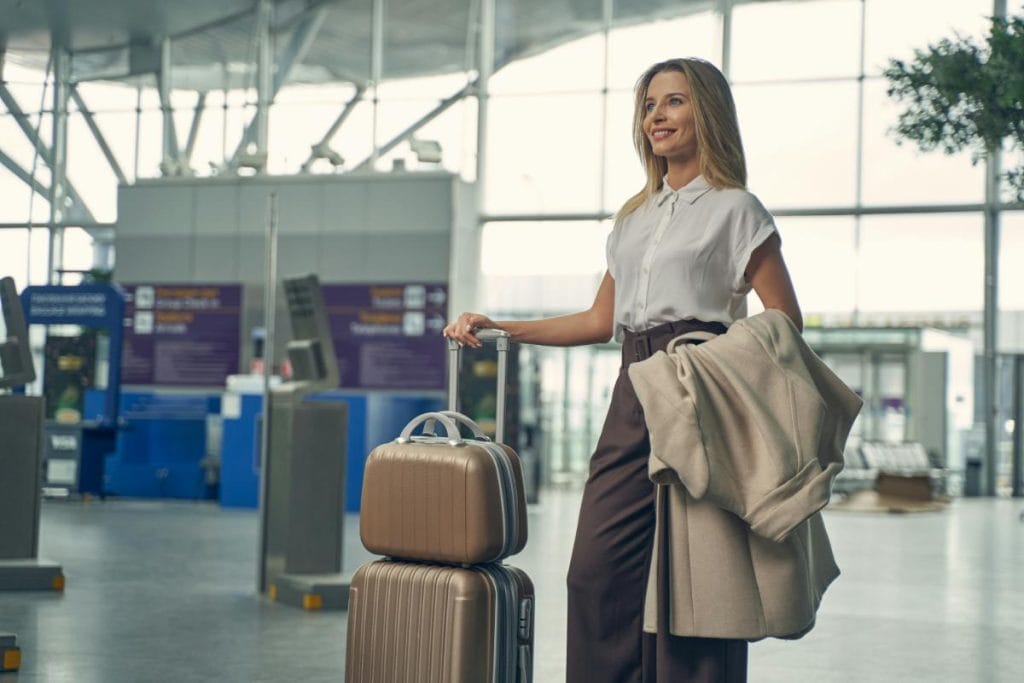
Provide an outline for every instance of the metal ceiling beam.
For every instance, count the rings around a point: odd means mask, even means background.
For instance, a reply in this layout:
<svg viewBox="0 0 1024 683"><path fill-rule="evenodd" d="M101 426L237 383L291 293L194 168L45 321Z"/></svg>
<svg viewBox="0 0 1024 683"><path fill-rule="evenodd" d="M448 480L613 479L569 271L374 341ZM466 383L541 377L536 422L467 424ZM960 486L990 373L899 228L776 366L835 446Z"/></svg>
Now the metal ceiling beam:
<svg viewBox="0 0 1024 683"><path fill-rule="evenodd" d="M194 112L184 152L184 161L186 166L190 165L200 126L203 114L205 111L205 105L207 96L207 92L200 92L198 98L197 102L194 108Z"/></svg>
<svg viewBox="0 0 1024 683"><path fill-rule="evenodd" d="M455 103L476 92L478 80L474 80L449 97L441 101L437 106L415 122L395 136L388 142L374 150L373 154L357 166L354 170L359 170L369 167L379 158L392 150L425 125L436 118Z"/></svg>
<svg viewBox="0 0 1024 683"><path fill-rule="evenodd" d="M309 9L292 32L288 43L276 63L276 69L268 95L265 100L265 105L268 109L278 93L287 83L295 66L302 63L313 44L330 10L326 4L320 4ZM261 114L261 108L258 102L257 112L245 130L237 147L231 156L228 166L233 169L237 167L239 156L259 137ZM274 70L274 60L272 50L267 49L265 53L261 51L261 55L265 54L269 63L263 67L268 75ZM266 38L269 46L269 18L267 19ZM257 149L265 151L266 143L261 148L257 139Z"/></svg>
<svg viewBox="0 0 1024 683"><path fill-rule="evenodd" d="M52 175L54 170L52 153L39 136L37 131L29 124L29 117L22 109L5 84L0 80L0 99L27 139L35 148L39 156L50 169ZM65 184L66 194L72 199L73 205L68 211L84 222L95 223L95 219L71 182L66 179Z"/></svg>
<svg viewBox="0 0 1024 683"><path fill-rule="evenodd" d="M74 101L86 124L115 175L120 185L127 185L128 181L120 165L95 120L93 114L86 104L77 86L71 86L71 97Z"/></svg>
<svg viewBox="0 0 1024 683"><path fill-rule="evenodd" d="M51 156L50 151L39 137L29 122L29 117L21 108L4 83L0 80L0 100L5 106L28 140L35 148L40 157L49 166L51 162Z"/></svg>
<svg viewBox="0 0 1024 683"><path fill-rule="evenodd" d="M49 195L49 188L46 186L4 152L0 149L0 165L6 167L9 171L32 189L43 198L48 199Z"/></svg>
<svg viewBox="0 0 1024 683"><path fill-rule="evenodd" d="M273 90L275 94L285 85L294 66L302 62L312 46L324 23L331 8L324 5L319 5L309 11L293 31L287 45L282 53L274 79Z"/></svg>
<svg viewBox="0 0 1024 683"><path fill-rule="evenodd" d="M346 104L320 141L312 146L313 150L307 159L302 165L301 172L308 172L310 167L317 157L316 149L329 146L330 142L358 103L361 101L366 89L365 86L359 85L352 97Z"/></svg>

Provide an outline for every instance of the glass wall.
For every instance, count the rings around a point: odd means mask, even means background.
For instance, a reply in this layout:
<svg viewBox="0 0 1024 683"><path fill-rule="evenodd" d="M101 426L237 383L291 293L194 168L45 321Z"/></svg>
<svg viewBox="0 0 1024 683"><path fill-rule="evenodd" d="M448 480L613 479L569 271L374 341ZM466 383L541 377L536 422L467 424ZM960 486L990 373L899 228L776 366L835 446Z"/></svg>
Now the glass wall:
<svg viewBox="0 0 1024 683"><path fill-rule="evenodd" d="M540 249L557 253L561 266L556 274L546 253L523 259L523 250L538 243L526 237L518 249L508 240L515 234L565 234L567 213L586 229L613 214L644 182L631 137L634 81L648 65L670 56L695 55L729 69L747 157L750 189L776 214L784 251L808 324L901 326L922 320L957 327L969 320L979 347L983 297L983 168L966 155L921 154L891 134L900 109L888 98L882 71L889 58L911 57L914 49L955 34L980 38L987 30L992 0L937 3L918 0L811 0L798 2L734 3L729 36L722 35L723 18L711 10L629 26L618 26L506 67L492 81L485 212L498 222L485 223L483 238L484 309L522 316L568 312L589 306L606 261L596 246L609 228L578 236L576 249L548 237ZM588 351L551 350L544 394L552 420L584 442L592 435L566 415L583 414L595 391L572 386L562 375L567 364L586 368ZM1006 293L1002 299L1004 327L1017 319L1016 294ZM566 472L583 469L568 447L557 447ZM1013 287L1012 257L1003 256L1002 288ZM972 211L950 211L950 205L975 205ZM1004 236L1004 249L1016 249L1016 239ZM600 352L617 362L617 349ZM537 215L560 214L547 223ZM753 295L750 310L761 310Z"/></svg>
<svg viewBox="0 0 1024 683"><path fill-rule="evenodd" d="M825 0L734 2L730 22L713 10L719 3L687 3L689 12L662 0L581 0L570 3L579 37L570 41L553 34L548 48L502 66L489 81L483 194L481 307L510 317L558 313L589 307L605 267L604 244L615 210L645 182L632 143L633 84L649 64L672 56L695 55L729 70L748 160L749 187L777 217L785 254L809 324L900 324L916 313L980 323L983 291L983 170L964 155L922 154L891 135L899 109L889 100L881 73L889 58L909 58L915 49L952 35L979 37L985 34L993 0ZM373 152L465 90L475 80L476 32L468 32L462 69L425 79L394 72L388 51L410 49L406 37L390 28L385 14L380 85L362 90L349 83L284 86L270 107L269 173L443 168L476 181L477 98L465 95L414 133L414 139L440 144L441 161L420 158L408 140L373 158ZM78 90L128 181L161 175L162 116L153 78L129 83L82 82ZM46 200L0 164L0 272L13 273L20 283L46 279L47 237L43 228L50 212ZM230 88L207 90L188 166L197 177L221 173L234 154L257 107L252 70L233 74ZM115 222L117 178L74 104L68 131L68 177L98 225ZM1005 212L1000 277L1004 345L1024 339L1017 315L1024 307L1016 265L1024 247L1019 212ZM44 142L50 142L52 83L8 58L2 77ZM0 151L47 187L50 173L9 112L0 113ZM497 0L497 58L521 48L527 36L514 0ZM186 144L200 97L195 89L172 92L178 145ZM564 400L564 365L589 368L586 356L545 360L552 406ZM92 228L65 235L65 266L89 264ZM329 143L335 159L313 159L311 152L350 101L352 111ZM368 48L365 70L353 80L370 80L374 66ZM473 12L447 20L470 26ZM636 9L649 5L649 19L636 21ZM567 455L565 468L578 471L580 465Z"/></svg>

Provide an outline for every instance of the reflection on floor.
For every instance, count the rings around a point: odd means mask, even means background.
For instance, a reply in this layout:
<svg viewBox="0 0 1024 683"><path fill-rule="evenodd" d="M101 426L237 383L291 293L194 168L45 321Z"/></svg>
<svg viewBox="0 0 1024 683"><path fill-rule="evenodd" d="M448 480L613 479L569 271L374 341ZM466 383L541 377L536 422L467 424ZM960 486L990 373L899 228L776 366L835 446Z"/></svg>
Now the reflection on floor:
<svg viewBox="0 0 1024 683"><path fill-rule="evenodd" d="M223 510L213 505L163 502L110 501L86 503L49 503L44 506L41 555L62 562L69 581L64 595L0 593L0 631L14 631L24 652L21 673L0 675L0 683L104 683L242 681L343 681L345 613L310 613L258 599L254 594L257 527L255 513ZM903 681L1018 681L1024 668L1020 655L1024 642L1024 525L1017 519L1024 502L1003 500L959 500L945 512L903 515L828 512L826 520L843 574L826 595L815 630L800 642L763 641L751 647L750 680L754 682ZM538 592L535 681L545 683L563 680L565 571L575 526L579 492L544 491L541 504L531 509L528 549L510 562L531 573ZM370 557L358 543L357 519L351 518L346 529L346 568L353 569Z"/></svg>

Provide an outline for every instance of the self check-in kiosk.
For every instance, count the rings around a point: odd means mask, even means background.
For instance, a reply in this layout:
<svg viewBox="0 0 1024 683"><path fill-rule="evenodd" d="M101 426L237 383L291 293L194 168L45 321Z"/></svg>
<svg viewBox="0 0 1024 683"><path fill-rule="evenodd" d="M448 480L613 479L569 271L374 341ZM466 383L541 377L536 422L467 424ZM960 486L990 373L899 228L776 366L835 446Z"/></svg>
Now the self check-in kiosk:
<svg viewBox="0 0 1024 683"><path fill-rule="evenodd" d="M343 402L307 401L308 394L337 387L340 378L319 282L313 275L283 280L293 339L287 345L287 357L293 371L291 380L268 389L268 427L264 431L260 504L260 544L259 591L274 600L309 609L342 609L347 606L348 582L341 575L348 406Z"/></svg>
<svg viewBox="0 0 1024 683"><path fill-rule="evenodd" d="M57 495L104 495L104 464L106 456L115 450L120 426L119 419L121 360L125 311L124 294L116 284L87 284L74 286L28 286L20 295L27 325L79 329L78 336L66 337L47 334L42 394L50 399L45 415L42 485L45 492ZM96 390L102 401L95 414L85 417L81 405L86 389ZM90 357L90 349L97 352Z"/></svg>
<svg viewBox="0 0 1024 683"><path fill-rule="evenodd" d="M61 565L38 558L41 499L41 460L45 404L43 397L4 393L34 381L36 373L28 342L28 330L13 279L7 277L0 279L0 520L3 530L0 534L0 590L63 590L65 581Z"/></svg>

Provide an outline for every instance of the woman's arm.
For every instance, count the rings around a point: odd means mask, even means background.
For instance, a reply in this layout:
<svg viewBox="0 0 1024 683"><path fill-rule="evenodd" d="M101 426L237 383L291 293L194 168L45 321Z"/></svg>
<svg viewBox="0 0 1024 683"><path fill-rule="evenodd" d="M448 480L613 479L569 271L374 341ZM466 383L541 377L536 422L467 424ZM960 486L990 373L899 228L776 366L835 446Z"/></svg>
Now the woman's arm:
<svg viewBox="0 0 1024 683"><path fill-rule="evenodd" d="M592 305L589 309L577 313L545 319L522 321L493 321L482 314L466 312L444 328L443 334L464 344L479 348L481 343L474 334L476 329L495 328L507 331L516 342L553 346L571 346L608 341L612 337L614 308L614 281L607 271L602 280Z"/></svg>
<svg viewBox="0 0 1024 683"><path fill-rule="evenodd" d="M795 324L798 330L802 331L803 327L802 315L788 270L783 259L781 251L781 240L777 234L773 234L753 252L745 272L745 277L752 286L766 309L777 309L787 314Z"/></svg>

